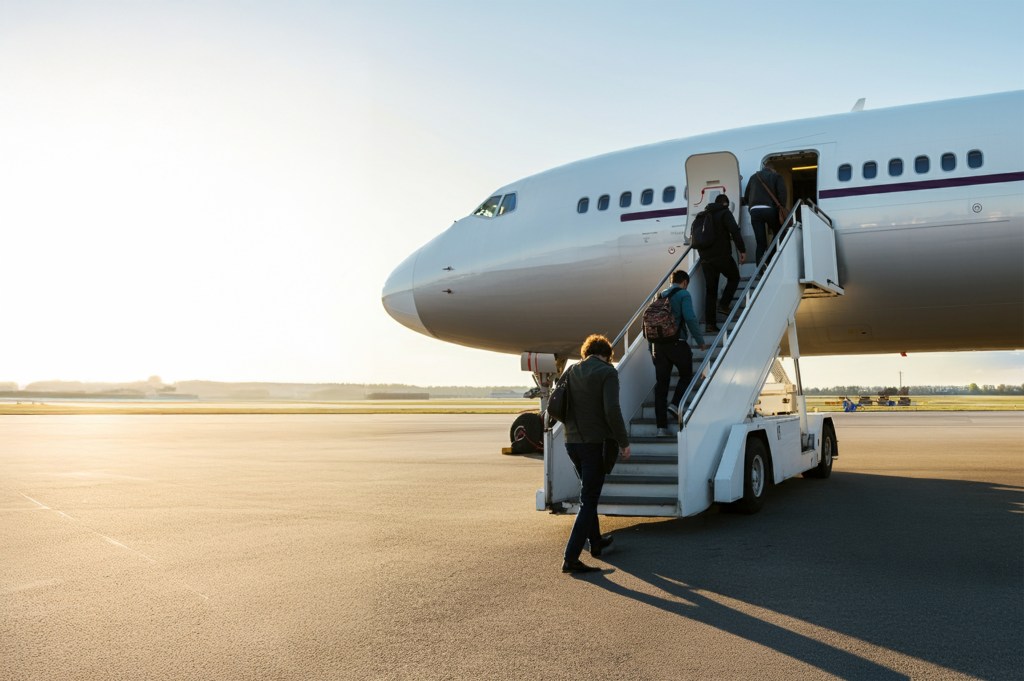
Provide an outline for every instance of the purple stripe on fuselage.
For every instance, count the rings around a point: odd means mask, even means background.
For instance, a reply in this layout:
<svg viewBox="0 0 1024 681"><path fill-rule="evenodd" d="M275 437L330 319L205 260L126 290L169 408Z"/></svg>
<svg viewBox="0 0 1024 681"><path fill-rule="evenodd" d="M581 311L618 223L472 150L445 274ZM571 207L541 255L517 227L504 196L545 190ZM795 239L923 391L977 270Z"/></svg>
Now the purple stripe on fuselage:
<svg viewBox="0 0 1024 681"><path fill-rule="evenodd" d="M824 190L819 192L819 200L854 196L934 189L952 187L1024 181L1024 172L1014 172L935 180L895 183ZM620 221L624 222L687 215L687 208L682 208L657 210L620 214Z"/></svg>
<svg viewBox="0 0 1024 681"><path fill-rule="evenodd" d="M632 213L625 213L619 216L621 222L677 216L682 216L687 214L687 208L664 209Z"/></svg>
<svg viewBox="0 0 1024 681"><path fill-rule="evenodd" d="M1020 181L1024 180L1024 172L1016 172L966 177L962 177L945 179L875 185L825 190L820 191L819 198L824 199L887 193L933 189Z"/></svg>

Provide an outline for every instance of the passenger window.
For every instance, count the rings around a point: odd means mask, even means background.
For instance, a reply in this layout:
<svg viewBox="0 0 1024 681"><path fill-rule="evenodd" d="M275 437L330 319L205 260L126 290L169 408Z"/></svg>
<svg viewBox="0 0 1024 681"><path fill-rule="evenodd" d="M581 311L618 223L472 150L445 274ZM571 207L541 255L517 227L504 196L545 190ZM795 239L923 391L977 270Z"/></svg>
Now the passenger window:
<svg viewBox="0 0 1024 681"><path fill-rule="evenodd" d="M516 193L511 193L503 196L498 212L499 216L515 210L516 204Z"/></svg>
<svg viewBox="0 0 1024 681"><path fill-rule="evenodd" d="M610 200L610 196L606 194L599 197L597 204L597 209L601 211L607 210L609 206Z"/></svg>
<svg viewBox="0 0 1024 681"><path fill-rule="evenodd" d="M944 153L941 158L941 166L943 171L953 171L956 167L956 156L952 153Z"/></svg>
<svg viewBox="0 0 1024 681"><path fill-rule="evenodd" d="M577 212L580 214L587 213L589 206L589 198L585 197L579 200L577 206Z"/></svg>
<svg viewBox="0 0 1024 681"><path fill-rule="evenodd" d="M979 150L970 150L967 155L967 163L970 168L980 168L983 164L983 153Z"/></svg>
<svg viewBox="0 0 1024 681"><path fill-rule="evenodd" d="M626 191L622 193L620 197L620 207L625 208L630 207L632 198L631 192Z"/></svg>
<svg viewBox="0 0 1024 681"><path fill-rule="evenodd" d="M493 217L497 212L497 211L501 197L500 195L496 195L490 197L484 202L474 211L473 215L489 218Z"/></svg>
<svg viewBox="0 0 1024 681"><path fill-rule="evenodd" d="M839 181L844 182L850 181L852 177L852 168L850 164L841 164L838 169L837 176Z"/></svg>
<svg viewBox="0 0 1024 681"><path fill-rule="evenodd" d="M675 200L676 190L675 186L669 186L664 188L663 192L662 199L664 203L671 203Z"/></svg>
<svg viewBox="0 0 1024 681"><path fill-rule="evenodd" d="M873 161L865 162L863 166L863 177L866 179L874 179L877 175L877 163Z"/></svg>
<svg viewBox="0 0 1024 681"><path fill-rule="evenodd" d="M928 172L930 168L930 161L928 156L919 156L915 158L915 172L919 174L923 174Z"/></svg>
<svg viewBox="0 0 1024 681"><path fill-rule="evenodd" d="M902 175L903 171L903 163L902 159L894 158L889 161L888 168L889 175L894 177Z"/></svg>
<svg viewBox="0 0 1024 681"><path fill-rule="evenodd" d="M649 205L653 203L653 195L654 197L653 189L648 189L643 190L641 196L640 201L642 205Z"/></svg>

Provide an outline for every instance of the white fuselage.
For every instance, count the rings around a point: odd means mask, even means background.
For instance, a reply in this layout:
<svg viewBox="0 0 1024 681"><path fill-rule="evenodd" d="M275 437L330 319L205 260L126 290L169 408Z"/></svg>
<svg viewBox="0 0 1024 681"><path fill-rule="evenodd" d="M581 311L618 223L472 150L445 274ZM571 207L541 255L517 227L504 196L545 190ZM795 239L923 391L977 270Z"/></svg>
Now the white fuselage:
<svg viewBox="0 0 1024 681"><path fill-rule="evenodd" d="M511 183L493 192L497 196L516 194L515 210L493 217L473 215L459 220L405 260L387 280L382 299L390 315L408 327L441 340L501 352L535 351L570 356L590 332L615 336L685 247L686 206L684 164L690 155L727 150L737 157L742 175L748 179L767 157L789 158L790 206L797 188L833 219L843 297L805 300L796 315L802 355L822 355L961 350L996 350L1024 348L1024 92L1014 92L744 128L654 144L576 162ZM755 247L746 207L740 211L742 232L751 258ZM653 189L653 202L641 206L643 190ZM631 206L619 207L623 191L632 193ZM865 178L865 164L876 163L877 175ZM666 186L677 190L670 202L663 201ZM602 195L611 197L607 209L597 209ZM588 198L588 211L577 212L582 198ZM849 166L849 179L839 179L842 167Z"/></svg>

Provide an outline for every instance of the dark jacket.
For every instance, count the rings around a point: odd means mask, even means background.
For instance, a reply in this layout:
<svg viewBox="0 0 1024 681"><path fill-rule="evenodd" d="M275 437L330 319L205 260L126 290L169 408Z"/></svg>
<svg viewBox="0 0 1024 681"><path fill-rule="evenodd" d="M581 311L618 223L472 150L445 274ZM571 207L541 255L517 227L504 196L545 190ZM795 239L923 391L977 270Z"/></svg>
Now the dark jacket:
<svg viewBox="0 0 1024 681"><path fill-rule="evenodd" d="M713 222L715 230L715 239L710 247L698 250L701 258L706 260L724 258L731 258L732 254L729 242L730 238L736 245L738 252L745 253L745 245L740 234L739 227L727 206L715 203L711 203L706 209Z"/></svg>
<svg viewBox="0 0 1024 681"><path fill-rule="evenodd" d="M753 174L748 181L744 195L744 201L748 209L756 206L777 207L775 202L762 184L758 177L769 187L781 203L784 209L787 204L786 186L783 178L777 173L765 168Z"/></svg>
<svg viewBox="0 0 1024 681"><path fill-rule="evenodd" d="M622 449L629 446L628 436L619 405L619 383L617 369L595 356L591 356L571 368L569 376L569 411L565 423L565 437L567 443L603 443L605 439L614 439Z"/></svg>

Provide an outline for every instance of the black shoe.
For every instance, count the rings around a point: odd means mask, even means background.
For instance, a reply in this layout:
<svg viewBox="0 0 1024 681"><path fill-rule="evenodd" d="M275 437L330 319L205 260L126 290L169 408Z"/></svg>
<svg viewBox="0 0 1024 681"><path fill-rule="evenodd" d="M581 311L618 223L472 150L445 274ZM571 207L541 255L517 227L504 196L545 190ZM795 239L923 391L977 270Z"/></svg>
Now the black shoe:
<svg viewBox="0 0 1024 681"><path fill-rule="evenodd" d="M598 546L596 548L591 541L590 552L593 558L599 558L605 550L611 546L613 542L613 538L611 534L602 535Z"/></svg>
<svg viewBox="0 0 1024 681"><path fill-rule="evenodd" d="M720 305L718 308L718 312L724 316L728 316L730 312L730 309L726 307Z"/></svg>
<svg viewBox="0 0 1024 681"><path fill-rule="evenodd" d="M715 333L717 334L720 330L717 326L713 325L707 325L705 331L707 333Z"/></svg>
<svg viewBox="0 0 1024 681"><path fill-rule="evenodd" d="M596 572L600 572L601 568L594 566L589 566L578 560L573 561L565 560L564 559L561 572L566 573L571 573L576 574Z"/></svg>

